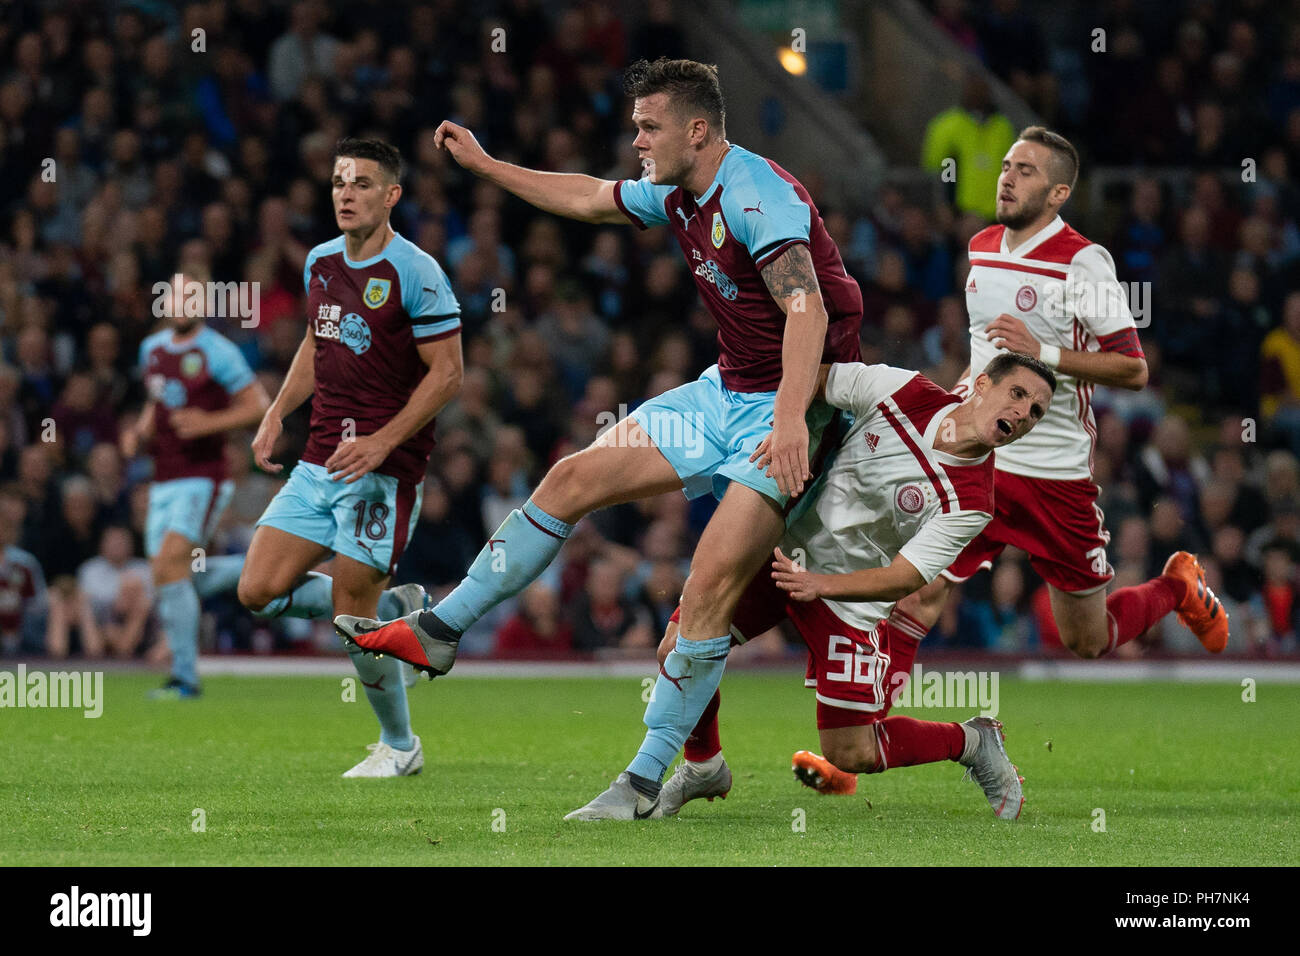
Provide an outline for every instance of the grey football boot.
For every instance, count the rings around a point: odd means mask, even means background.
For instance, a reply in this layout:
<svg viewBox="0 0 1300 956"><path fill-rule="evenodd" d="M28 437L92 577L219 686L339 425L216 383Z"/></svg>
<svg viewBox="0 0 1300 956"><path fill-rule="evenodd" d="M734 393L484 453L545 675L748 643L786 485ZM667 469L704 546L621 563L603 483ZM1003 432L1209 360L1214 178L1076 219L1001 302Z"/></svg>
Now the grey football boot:
<svg viewBox="0 0 1300 956"><path fill-rule="evenodd" d="M619 775L609 788L586 805L566 815L563 819L581 821L658 819L664 816L661 797L651 799L638 792L632 785L629 775L626 771Z"/></svg>
<svg viewBox="0 0 1300 956"><path fill-rule="evenodd" d="M967 768L966 779L972 779L980 785L996 817L1005 820L1014 820L1019 817L1024 801L1022 789L1023 779L1005 751L1002 724L992 717L976 716L962 723L967 739L966 746L958 762Z"/></svg>
<svg viewBox="0 0 1300 956"><path fill-rule="evenodd" d="M709 767L712 761L697 763L683 760L663 787L660 797L660 803L664 817L676 815L684 804L691 800L704 798L711 802L716 798L725 799L732 786L733 779L731 771L719 753L717 767Z"/></svg>

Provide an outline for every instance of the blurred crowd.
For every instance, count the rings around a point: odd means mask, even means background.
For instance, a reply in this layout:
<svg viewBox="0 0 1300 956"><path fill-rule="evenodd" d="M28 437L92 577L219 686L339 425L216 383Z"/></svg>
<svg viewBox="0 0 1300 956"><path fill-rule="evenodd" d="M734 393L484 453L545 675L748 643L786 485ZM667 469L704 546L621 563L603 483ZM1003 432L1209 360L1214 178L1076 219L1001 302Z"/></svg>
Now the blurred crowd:
<svg viewBox="0 0 1300 956"><path fill-rule="evenodd" d="M146 453L124 461L116 435L144 400L135 367L138 343L154 327L152 286L179 271L206 280L259 282L261 319L253 329L220 317L209 323L236 342L273 395L304 333L302 266L308 248L337 234L328 195L334 143L345 134L381 136L398 146L409 165L392 225L443 263L464 311L464 390L440 418L419 524L396 575L436 591L455 584L484 540L556 459L587 444L620 411L695 377L716 358L715 327L667 230L593 227L542 214L466 174L433 145L433 129L445 117L470 127L494 156L534 167L617 178L639 176L619 70L634 58L690 53L669 1L655 0L617 17L611 3L504 0L495 4L217 0L187 3L8 2L0 29L0 170L7 185L0 245L0 644L7 652L160 655L142 539L151 464ZM1152 282L1151 327L1141 329L1153 383L1139 395L1096 390L1100 438L1096 461L1119 579L1147 578L1176 547L1200 551L1234 619L1233 651L1271 654L1295 649L1300 548L1300 306L1296 198L1286 170L1296 168L1300 111L1278 113L1300 89L1300 46L1256 9L1242 15L1261 52L1238 72L1237 101L1267 106L1248 120L1260 146L1257 182L1242 183L1239 158L1217 164L1181 151L1113 157L1113 129L1070 128L1088 161L1167 163L1199 169L1181 180L1139 179L1104 222L1086 222L1082 203L1066 207L1071 222L1113 250L1121 279ZM529 657L595 652L647 654L662 634L712 502L671 495L602 511L583 521L547 575L466 635L466 652ZM866 300L865 359L919 369L949 387L967 363L968 336L963 299L966 240L987 221L954 203L923 209L887 187L849 207L821 209ZM1013 553L959 591L933 639L937 645L1033 652L1057 644L1039 580ZM302 621L268 625L243 613L231 599L208 604L204 643L220 651L309 650L334 638ZM281 480L252 469L246 435L230 437L227 457L238 488L211 550L238 554ZM1202 60L1246 47L1233 24L1195 19L1204 4L1181 4L1203 29ZM306 409L289 419L276 459L291 465L305 442ZM1189 103L1217 94L1217 72L1182 67ZM1147 646L1178 651L1199 645L1174 624L1149 634ZM1168 43L1181 64L1183 21L1173 18L1173 36L1138 34L1148 49ZM980 46L1000 74L999 44ZM782 654L780 634L758 645ZM812 185L817 170L790 170Z"/></svg>

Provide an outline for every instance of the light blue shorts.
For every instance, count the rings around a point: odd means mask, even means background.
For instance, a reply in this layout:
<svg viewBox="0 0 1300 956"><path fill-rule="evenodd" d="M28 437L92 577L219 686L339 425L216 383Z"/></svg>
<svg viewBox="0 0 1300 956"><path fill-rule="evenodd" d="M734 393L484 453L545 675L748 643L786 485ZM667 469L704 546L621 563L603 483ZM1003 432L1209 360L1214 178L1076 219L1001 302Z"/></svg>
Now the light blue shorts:
<svg viewBox="0 0 1300 956"><path fill-rule="evenodd" d="M150 484L145 538L146 554L152 559L160 550L165 536L170 532L176 532L197 546L205 546L229 504L234 491L234 481L227 479L218 484L213 479L201 477L187 477Z"/></svg>
<svg viewBox="0 0 1300 956"><path fill-rule="evenodd" d="M720 501L731 480L751 488L784 507L789 499L779 491L776 480L748 460L752 452L772 431L776 391L737 393L724 387L716 364L705 371L700 378L650 399L630 414L674 468L682 482L688 499L711 493ZM806 417L810 439L810 465L825 429L837 410L823 402L814 402Z"/></svg>
<svg viewBox="0 0 1300 956"><path fill-rule="evenodd" d="M412 534L420 512L423 485L400 482L397 478L371 472L351 484L331 479L324 466L300 461L257 523L258 527L266 525L322 545L333 551L391 575Z"/></svg>

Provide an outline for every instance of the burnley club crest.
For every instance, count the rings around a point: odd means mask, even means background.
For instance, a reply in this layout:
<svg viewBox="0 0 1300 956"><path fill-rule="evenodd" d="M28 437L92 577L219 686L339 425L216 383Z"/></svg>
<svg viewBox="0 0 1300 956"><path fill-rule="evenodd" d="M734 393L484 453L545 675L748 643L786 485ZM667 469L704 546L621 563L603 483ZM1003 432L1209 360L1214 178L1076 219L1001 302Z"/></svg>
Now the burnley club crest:
<svg viewBox="0 0 1300 956"><path fill-rule="evenodd" d="M391 286L391 280L371 277L368 281L363 293L363 299L366 305L372 309L379 308L387 301Z"/></svg>

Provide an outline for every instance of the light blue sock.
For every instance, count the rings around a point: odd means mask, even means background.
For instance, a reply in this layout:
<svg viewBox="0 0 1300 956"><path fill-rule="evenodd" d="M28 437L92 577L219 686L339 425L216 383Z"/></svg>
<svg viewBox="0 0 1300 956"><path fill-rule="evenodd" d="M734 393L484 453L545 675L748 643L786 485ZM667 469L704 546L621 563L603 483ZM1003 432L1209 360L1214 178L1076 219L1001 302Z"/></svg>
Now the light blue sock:
<svg viewBox="0 0 1300 956"><path fill-rule="evenodd" d="M403 610L397 599L393 594L393 589L384 590L379 599L377 613L379 621L390 621L402 616Z"/></svg>
<svg viewBox="0 0 1300 956"><path fill-rule="evenodd" d="M318 572L307 572L305 579L287 594L276 598L259 611L253 612L257 617L268 618L283 617L309 619L332 619L334 615L332 599L332 577Z"/></svg>
<svg viewBox="0 0 1300 956"><path fill-rule="evenodd" d="M260 611L254 612L255 616L266 618L282 617L306 619L332 619L334 615L332 599L332 577L320 572L307 572L306 579L290 592L275 599ZM391 588L380 594L377 613L379 621L393 620L401 616L402 608ZM242 565L243 556L239 556ZM208 592L201 592L205 597Z"/></svg>
<svg viewBox="0 0 1300 956"><path fill-rule="evenodd" d="M433 613L442 621L462 634L493 607L518 593L535 580L554 558L574 528L541 510L529 499L522 508L512 511L474 561L463 581L433 609Z"/></svg>
<svg viewBox="0 0 1300 956"><path fill-rule="evenodd" d="M643 719L648 729L638 754L627 767L628 773L659 782L703 713L720 683L732 637L728 634L721 637L700 641L690 641L680 638L662 666Z"/></svg>
<svg viewBox="0 0 1300 956"><path fill-rule="evenodd" d="M195 589L200 598L207 598L217 594L233 591L237 586L245 562L246 554L213 556L206 558L204 570L194 572L193 579Z"/></svg>
<svg viewBox="0 0 1300 956"><path fill-rule="evenodd" d="M157 590L157 614L165 631L172 658L171 672L173 677L193 686L198 686L197 660L200 607L199 599L192 581L189 577L160 586Z"/></svg>
<svg viewBox="0 0 1300 956"><path fill-rule="evenodd" d="M381 741L397 750L410 751L414 746L407 698L400 661L388 655L377 660L354 645L349 647L348 653L363 685L369 703L381 726Z"/></svg>

